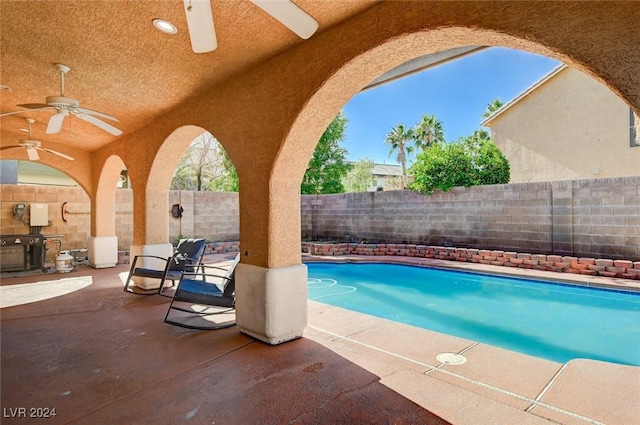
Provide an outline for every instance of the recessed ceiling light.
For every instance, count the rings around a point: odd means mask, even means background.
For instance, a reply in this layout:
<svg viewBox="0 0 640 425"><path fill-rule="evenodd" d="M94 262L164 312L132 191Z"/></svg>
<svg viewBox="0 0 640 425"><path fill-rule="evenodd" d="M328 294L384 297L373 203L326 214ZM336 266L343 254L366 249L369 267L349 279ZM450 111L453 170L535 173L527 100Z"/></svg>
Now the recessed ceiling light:
<svg viewBox="0 0 640 425"><path fill-rule="evenodd" d="M176 26L170 22L162 19L157 18L152 20L152 22L155 28L162 32L169 34L176 34L178 31Z"/></svg>

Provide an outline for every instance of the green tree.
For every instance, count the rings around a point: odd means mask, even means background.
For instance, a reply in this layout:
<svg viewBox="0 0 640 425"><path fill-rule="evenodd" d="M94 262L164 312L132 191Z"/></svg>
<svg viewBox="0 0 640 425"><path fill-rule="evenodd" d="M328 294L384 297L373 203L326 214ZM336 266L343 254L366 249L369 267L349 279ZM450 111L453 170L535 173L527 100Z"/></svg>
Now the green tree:
<svg viewBox="0 0 640 425"><path fill-rule="evenodd" d="M305 173L301 187L301 194L319 194L344 193L344 187L342 182L351 166L346 159L347 150L339 146L344 139L344 133L347 123L347 119L341 111L329 125L321 137L318 143Z"/></svg>
<svg viewBox="0 0 640 425"><path fill-rule="evenodd" d="M416 148L423 150L435 143L440 142L445 142L445 136L443 123L433 115L423 115L420 122L416 126L414 130L414 139Z"/></svg>
<svg viewBox="0 0 640 425"><path fill-rule="evenodd" d="M344 182L345 192L366 192L372 184L372 172L375 165L371 159L366 158L362 158L354 163L351 168L347 173Z"/></svg>
<svg viewBox="0 0 640 425"><path fill-rule="evenodd" d="M209 186L209 190L221 192L239 192L239 178L236 169L227 153L223 149L222 154L222 166L224 170L224 174L219 178L212 181Z"/></svg>
<svg viewBox="0 0 640 425"><path fill-rule="evenodd" d="M473 134L464 140L475 167L475 185L482 185L501 184L508 183L510 179L510 166L506 158L493 142L486 131L482 130L476 130Z"/></svg>
<svg viewBox="0 0 640 425"><path fill-rule="evenodd" d="M171 189L204 191L211 181L221 176L224 171L221 165L221 153L223 150L215 138L209 132L204 132L193 141L182 156L173 179Z"/></svg>
<svg viewBox="0 0 640 425"><path fill-rule="evenodd" d="M414 179L410 186L411 189L426 194L431 194L437 189L447 191L454 187L462 186L469 187L473 185L473 165L464 145L460 143L437 143L418 155L410 171Z"/></svg>
<svg viewBox="0 0 640 425"><path fill-rule="evenodd" d="M389 156L395 153L396 155L396 160L401 164L403 177L404 179L407 174L406 170L407 156L413 152L413 147L410 145L414 139L414 135L413 130L404 126L404 124L398 124L396 127L392 128L385 138L385 143L390 146Z"/></svg>
<svg viewBox="0 0 640 425"><path fill-rule="evenodd" d="M233 186L231 182L235 170L223 147L219 143L210 133L204 132L193 141L182 156L171 183L171 188L175 190L218 191L230 191L228 187Z"/></svg>
<svg viewBox="0 0 640 425"><path fill-rule="evenodd" d="M426 194L431 194L437 189L447 191L454 187L462 186L467 187L478 185L497 184L508 183L510 176L509 165L507 160L483 130L479 130L470 135L455 142L445 143L436 143L430 148L420 153L410 171L414 178L410 188Z"/></svg>
<svg viewBox="0 0 640 425"><path fill-rule="evenodd" d="M493 101L488 104L487 103L487 107L485 111L482 115L483 118L486 118L493 114L496 111L501 108L504 104L500 99L494 99Z"/></svg>

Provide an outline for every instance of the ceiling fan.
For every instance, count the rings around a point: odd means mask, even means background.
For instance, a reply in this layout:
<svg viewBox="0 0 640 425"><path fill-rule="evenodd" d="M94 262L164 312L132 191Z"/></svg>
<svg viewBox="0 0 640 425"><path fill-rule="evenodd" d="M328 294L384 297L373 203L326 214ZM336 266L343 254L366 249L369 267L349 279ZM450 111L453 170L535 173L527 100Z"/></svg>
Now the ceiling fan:
<svg viewBox="0 0 640 425"><path fill-rule="evenodd" d="M205 53L217 49L217 44L210 0L183 0L192 49L196 53ZM318 27L318 22L290 0L249 0L280 22L303 39L308 39L314 34Z"/></svg>
<svg viewBox="0 0 640 425"><path fill-rule="evenodd" d="M40 159L38 151L42 151L50 153L61 157L68 160L73 161L74 158L65 154L58 152L54 150L45 148L41 146L41 141L31 140L31 127L35 120L31 118L25 118L28 124L28 128L29 138L27 139L19 140L19 144L17 145L0 147L0 150L20 148L25 148L27 152L28 159L32 161L37 161Z"/></svg>
<svg viewBox="0 0 640 425"><path fill-rule="evenodd" d="M66 97L64 91L64 76L71 69L67 66L62 64L54 64L60 73L60 80L61 92L60 96L50 96L46 97L46 103L21 104L17 106L33 110L55 110L56 114L52 115L47 125L46 134L52 134L60 132L65 117L71 114L100 128L116 136L122 134L121 130L103 121L97 117L118 121L118 119L107 114L86 108L81 107L78 100ZM0 117L25 112L23 111L15 111L0 115Z"/></svg>

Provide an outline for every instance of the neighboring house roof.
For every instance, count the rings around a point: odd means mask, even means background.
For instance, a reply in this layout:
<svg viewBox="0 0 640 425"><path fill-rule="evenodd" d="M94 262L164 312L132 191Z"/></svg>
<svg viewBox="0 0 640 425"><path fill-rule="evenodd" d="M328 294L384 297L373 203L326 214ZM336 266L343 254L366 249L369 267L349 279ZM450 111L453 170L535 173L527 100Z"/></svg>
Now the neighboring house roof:
<svg viewBox="0 0 640 425"><path fill-rule="evenodd" d="M373 175L384 176L402 176L402 167L398 165L379 164L375 164L372 173Z"/></svg>
<svg viewBox="0 0 640 425"><path fill-rule="evenodd" d="M424 71L431 68L465 56L489 48L486 46L464 46L428 54L408 61L390 70L377 78L367 85L363 90L367 90L398 79L406 77L415 73Z"/></svg>
<svg viewBox="0 0 640 425"><path fill-rule="evenodd" d="M486 127L490 127L490 123L499 116L533 92L546 83L562 71L568 67L563 64L561 64L550 72L534 83L514 98L495 111L489 116L483 120L480 124Z"/></svg>

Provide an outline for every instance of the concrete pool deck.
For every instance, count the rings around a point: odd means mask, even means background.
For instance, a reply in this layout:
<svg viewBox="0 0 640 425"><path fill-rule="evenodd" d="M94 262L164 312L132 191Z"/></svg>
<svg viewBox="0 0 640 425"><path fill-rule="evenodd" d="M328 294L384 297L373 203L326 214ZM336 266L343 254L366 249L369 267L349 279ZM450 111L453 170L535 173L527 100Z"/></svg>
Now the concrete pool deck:
<svg viewBox="0 0 640 425"><path fill-rule="evenodd" d="M565 365L309 301L309 324L304 338L272 348L240 333L236 327L214 332L193 332L161 323L169 300L162 297L139 297L121 291L128 264L109 269L82 268L68 274L36 274L1 278L2 300L30 301L1 309L1 401L4 416L21 407L56 407L58 416L41 423L151 423L282 424L374 423L483 425L514 424L585 424L632 425L640 415L640 368L586 360L575 360ZM462 353L467 360L463 365L442 364L434 357L441 352ZM470 265L438 261L433 266L472 269ZM206 256L208 264L228 260L228 255ZM32 423L20 417L4 417L2 423ZM329 259L304 256L305 261ZM329 260L360 260L333 257ZM626 287L637 282L622 282Z"/></svg>
<svg viewBox="0 0 640 425"><path fill-rule="evenodd" d="M383 384L452 423L457 424L577 424L637 425L640 417L640 368L584 359L578 359L562 364L479 343L370 316L309 300L309 325L305 335L380 377ZM418 265L529 278L545 279L629 290L640 290L640 281L578 275L410 257L385 256L348 256L336 257L304 256L304 262L380 262ZM440 363L435 357L442 352L462 353L467 361L460 365Z"/></svg>

